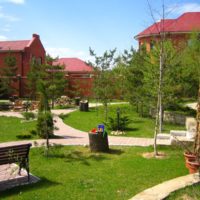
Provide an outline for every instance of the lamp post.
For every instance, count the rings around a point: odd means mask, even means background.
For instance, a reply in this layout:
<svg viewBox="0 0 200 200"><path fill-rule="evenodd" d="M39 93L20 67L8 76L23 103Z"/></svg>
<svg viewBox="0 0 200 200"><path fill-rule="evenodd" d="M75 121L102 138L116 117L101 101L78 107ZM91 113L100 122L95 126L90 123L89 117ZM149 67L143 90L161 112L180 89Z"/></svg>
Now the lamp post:
<svg viewBox="0 0 200 200"><path fill-rule="evenodd" d="M19 74L17 75L18 81L18 88L19 90L18 89L19 93L19 99L21 96L21 75Z"/></svg>

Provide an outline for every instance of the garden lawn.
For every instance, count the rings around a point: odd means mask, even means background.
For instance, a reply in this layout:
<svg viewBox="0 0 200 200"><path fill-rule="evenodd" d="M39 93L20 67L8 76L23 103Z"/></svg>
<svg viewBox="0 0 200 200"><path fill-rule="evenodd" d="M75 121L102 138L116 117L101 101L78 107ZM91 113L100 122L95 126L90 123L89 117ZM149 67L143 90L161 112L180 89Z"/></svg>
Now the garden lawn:
<svg viewBox="0 0 200 200"><path fill-rule="evenodd" d="M122 115L127 115L132 121L129 125L127 130L125 131L126 135L124 136L141 137L153 137L154 133L155 125L155 119L149 118L140 117L134 108L127 104L123 105L122 104L120 105L113 105L109 106L109 116L115 116L117 108L120 108ZM89 112L84 112L76 111L69 114L64 117L64 123L77 129L87 132L93 128L97 127L98 124L100 124L104 123L104 111L102 106L95 108L90 108ZM169 133L171 129L172 130L182 130L186 128L183 126L166 123L164 123L164 126L163 133ZM108 130L109 135L111 131L112 130Z"/></svg>
<svg viewBox="0 0 200 200"><path fill-rule="evenodd" d="M14 141L19 140L23 140L18 138L17 139L17 135L20 135L29 134L30 131L36 129L36 121L26 122L22 122L22 119L17 118L13 117L6 117L0 116L0 142ZM33 137L29 139L34 139L37 138L33 136Z"/></svg>
<svg viewBox="0 0 200 200"><path fill-rule="evenodd" d="M173 148L175 147L159 147L159 150L163 151L169 156L164 159L154 159L156 158L147 159L140 156L145 152L153 152L153 147L126 147L122 148L116 147L112 147L112 151L108 154L98 153L94 154L89 152L88 148L79 146L73 147L70 146L64 147L59 146L51 152L49 157L44 157L44 148L37 148L31 149L30 156L30 172L41 178L41 181L35 184L18 187L1 193L0 195L0 199L24 200L31 199L54 200L61 200L65 199L70 200L101 200L105 199L118 200L128 199L140 192L148 188L170 179L187 174L187 171L184 164L184 159L182 154L182 150Z"/></svg>

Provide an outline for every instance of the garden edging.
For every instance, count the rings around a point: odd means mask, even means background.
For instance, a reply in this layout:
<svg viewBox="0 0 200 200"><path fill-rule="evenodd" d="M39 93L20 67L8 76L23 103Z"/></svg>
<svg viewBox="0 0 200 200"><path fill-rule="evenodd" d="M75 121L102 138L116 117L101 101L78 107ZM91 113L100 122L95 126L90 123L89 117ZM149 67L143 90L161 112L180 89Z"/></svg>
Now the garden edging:
<svg viewBox="0 0 200 200"><path fill-rule="evenodd" d="M197 174L191 174L184 176L183 176L166 181L153 187L147 189L136 195L129 200L162 200L170 195L170 193L174 192L175 191L187 187L185 186L190 186L194 184L199 183L200 181L199 173L195 173Z"/></svg>

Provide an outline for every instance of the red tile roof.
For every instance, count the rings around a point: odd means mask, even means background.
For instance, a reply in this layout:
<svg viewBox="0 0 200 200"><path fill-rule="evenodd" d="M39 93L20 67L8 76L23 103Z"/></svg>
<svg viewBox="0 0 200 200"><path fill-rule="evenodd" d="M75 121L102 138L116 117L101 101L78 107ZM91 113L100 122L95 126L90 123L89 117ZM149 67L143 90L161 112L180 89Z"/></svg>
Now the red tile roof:
<svg viewBox="0 0 200 200"><path fill-rule="evenodd" d="M3 51L22 51L26 48L24 47L28 47L31 46L32 42L36 39L37 39L41 38L38 36L40 35L34 34L32 35L32 39L28 40L24 40L12 41L0 41L0 52Z"/></svg>
<svg viewBox="0 0 200 200"><path fill-rule="evenodd" d="M65 67L65 71L72 72L90 72L94 71L93 67L92 67L88 65L83 61L77 58L61 58L56 61L52 63L54 64L52 65L64 65Z"/></svg>
<svg viewBox="0 0 200 200"><path fill-rule="evenodd" d="M164 21L162 20L159 22L155 23L140 33L135 37L136 39L138 38L147 36L152 35L157 35L163 32L176 32L174 33L181 32L186 32L199 31L200 29L200 12L187 12L189 13L185 13L176 19L165 19Z"/></svg>
<svg viewBox="0 0 200 200"><path fill-rule="evenodd" d="M6 51L10 50L15 51L20 51L24 50L25 47L28 46L28 45L30 41L31 40L22 40L20 41L0 41L0 51Z"/></svg>

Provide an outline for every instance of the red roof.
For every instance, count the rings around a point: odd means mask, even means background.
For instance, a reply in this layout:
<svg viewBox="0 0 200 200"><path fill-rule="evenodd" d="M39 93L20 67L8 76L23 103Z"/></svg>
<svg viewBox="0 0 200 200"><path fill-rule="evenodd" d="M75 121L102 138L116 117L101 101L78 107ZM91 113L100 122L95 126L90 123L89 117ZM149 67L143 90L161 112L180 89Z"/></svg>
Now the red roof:
<svg viewBox="0 0 200 200"><path fill-rule="evenodd" d="M20 51L24 50L24 48L28 45L30 41L28 40L24 40L20 41L0 41L0 51L6 51L10 50L15 51Z"/></svg>
<svg viewBox="0 0 200 200"><path fill-rule="evenodd" d="M72 72L90 72L95 71L92 69L94 68L90 66L83 61L77 58L61 58L56 61L52 63L54 64L52 65L64 65L65 67L65 71Z"/></svg>
<svg viewBox="0 0 200 200"><path fill-rule="evenodd" d="M138 38L147 36L152 35L157 35L163 32L175 32L173 33L182 32L186 32L199 31L200 29L200 12L189 12L185 13L176 19L168 19L162 20L159 22L155 23L140 33L136 36L136 40Z"/></svg>
<svg viewBox="0 0 200 200"><path fill-rule="evenodd" d="M0 41L0 51L22 51L26 48L24 47L29 47L36 38L39 39L39 35L35 34L34 35L33 33L32 38L31 40L26 40L10 41Z"/></svg>

